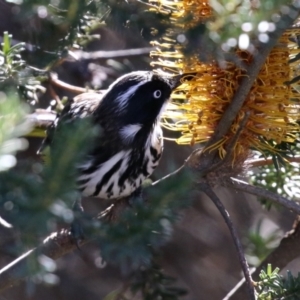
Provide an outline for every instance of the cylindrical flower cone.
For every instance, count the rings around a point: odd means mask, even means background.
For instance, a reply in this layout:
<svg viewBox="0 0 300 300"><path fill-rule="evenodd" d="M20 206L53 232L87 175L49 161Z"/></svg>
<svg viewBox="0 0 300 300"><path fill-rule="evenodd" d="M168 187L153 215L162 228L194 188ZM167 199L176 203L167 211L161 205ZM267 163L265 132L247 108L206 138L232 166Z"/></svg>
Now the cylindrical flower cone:
<svg viewBox="0 0 300 300"><path fill-rule="evenodd" d="M197 56L185 57L183 53L183 47L177 39L180 35L180 30L183 17L188 14L192 14L191 23L205 21L212 17L213 13L207 1L173 1L153 0L161 12L170 14L171 22L176 26L174 31L169 30L161 41L155 41L156 50L151 53L153 60L152 65L160 72L166 72L171 74L188 73L192 72L196 74L193 79L186 81L173 93L171 105L165 114L162 122L163 126L171 130L180 131L182 136L177 139L178 144L187 144L204 143L211 137L224 112L230 103L243 77L247 76L245 71L230 62L225 63L221 69L216 62L202 63ZM277 145L283 142L294 142L296 133L299 132L299 102L300 96L298 83L288 84L298 73L298 62L289 63L299 52L299 46L293 41L293 37L300 34L300 29L295 28L286 31L271 52L254 83L248 96L230 129L226 136L211 148L217 148L221 159L225 157L227 144L235 135L246 113L250 115L233 148L231 165L246 160L252 148L262 152L267 151L276 152ZM246 51L236 50L236 55L242 60L245 65L250 65L253 58L252 54ZM187 24L185 29L191 25Z"/></svg>

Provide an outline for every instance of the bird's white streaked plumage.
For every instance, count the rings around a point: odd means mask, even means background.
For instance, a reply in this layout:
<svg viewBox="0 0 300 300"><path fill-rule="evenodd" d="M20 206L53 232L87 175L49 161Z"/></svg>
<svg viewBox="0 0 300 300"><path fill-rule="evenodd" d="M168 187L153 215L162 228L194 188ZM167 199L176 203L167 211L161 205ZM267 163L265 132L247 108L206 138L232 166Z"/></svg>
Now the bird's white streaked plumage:
<svg viewBox="0 0 300 300"><path fill-rule="evenodd" d="M61 123L71 123L89 117L99 134L91 143L91 147L85 158L78 166L79 175L77 182L83 196L93 196L106 199L117 199L131 195L136 189L140 187L144 180L150 176L159 163L163 149L162 129L159 124L160 116L173 89L180 84L179 78L173 81L148 71L138 71L122 76L114 82L104 94L94 93L85 93L74 98L65 108L50 128L45 143L51 142L51 137L59 127Z"/></svg>
<svg viewBox="0 0 300 300"><path fill-rule="evenodd" d="M141 128L143 126L140 124L129 124L120 129L120 134L121 138L125 143L129 143L133 140L135 136Z"/></svg>
<svg viewBox="0 0 300 300"><path fill-rule="evenodd" d="M93 195L102 198L119 198L129 195L151 174L159 163L163 148L162 130L160 126L156 125L153 130L153 134L148 137L144 151L139 155L144 155L141 166L140 165L141 170L138 171L138 175L136 178L132 178L125 181L123 186L118 185L118 180L124 173L127 169L128 161L134 159L130 156L134 153L130 151L121 151L99 166L99 168L93 173L81 175L78 180L85 180L85 185L80 186L83 196L88 196ZM120 161L122 161L117 171L113 173L108 182L104 184L96 195L94 195L97 188L97 185L108 171ZM146 171L146 173L142 171L143 167ZM152 155L154 151L156 155Z"/></svg>

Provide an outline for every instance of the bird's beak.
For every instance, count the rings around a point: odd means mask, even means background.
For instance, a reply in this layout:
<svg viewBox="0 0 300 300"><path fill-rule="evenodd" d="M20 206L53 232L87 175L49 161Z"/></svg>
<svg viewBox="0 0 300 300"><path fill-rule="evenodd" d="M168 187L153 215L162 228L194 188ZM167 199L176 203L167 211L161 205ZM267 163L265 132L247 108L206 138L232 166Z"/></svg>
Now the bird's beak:
<svg viewBox="0 0 300 300"><path fill-rule="evenodd" d="M185 81L191 80L191 79L195 77L196 73L185 73L173 77L168 80L169 82L169 84L172 90L176 89L179 86Z"/></svg>

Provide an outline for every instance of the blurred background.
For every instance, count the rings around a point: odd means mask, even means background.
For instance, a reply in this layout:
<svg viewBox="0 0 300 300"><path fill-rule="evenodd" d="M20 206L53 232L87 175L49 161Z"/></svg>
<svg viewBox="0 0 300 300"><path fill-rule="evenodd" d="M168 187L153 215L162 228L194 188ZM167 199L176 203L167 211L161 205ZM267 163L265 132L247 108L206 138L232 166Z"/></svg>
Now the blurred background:
<svg viewBox="0 0 300 300"><path fill-rule="evenodd" d="M151 70L149 58L151 35L155 22L152 14L140 14L145 8L144 4L133 1L111 1L102 5L100 18L105 19L105 24L92 29L91 33L96 38L86 41L81 49L85 52L139 49L139 53L134 55L126 54L116 57L116 53L110 52L110 57L94 59L79 59L63 53L67 46L66 39L71 21L51 12L57 1L51 1L52 9L48 1L34 0L21 2L0 0L0 39L5 31L12 35L13 43L26 42L22 56L29 64L41 69L52 63L59 47L61 59L58 63L51 66L51 70L63 82L80 87L90 87L94 89L105 89L112 82L121 75L134 70ZM221 216L210 200L201 193L187 192L185 201L193 200L190 206L181 210L167 241L160 249L157 261L165 273L177 279L174 285L186 289L188 293L182 300L221 299L229 292L242 277L241 270L231 236ZM119 266L101 261L101 248L95 243L91 242L81 248L57 260L46 263L49 269L47 274L41 277L35 276L31 280L27 280L1 294L0 299L14 300L19 299L55 299L59 300L82 299L114 299L111 293L125 287L129 278L121 272ZM244 246L250 265L257 265L279 242L287 230L291 230L295 215L285 209L276 207L266 210L255 197L226 188L217 188L216 191L230 214ZM5 266L24 251L25 233L18 229L1 228L0 233L0 267ZM151 178L158 179L179 167L196 146L179 146L175 142L165 141L164 155L159 167ZM32 112L38 108L54 108L57 103L56 98L73 97L75 93L50 83L46 79L42 84L44 92L37 91L35 96L25 98ZM35 154L41 143L40 137L29 137L27 149L17 153L17 169L25 163L34 164L38 167L43 163L41 158ZM91 213L100 211L104 206L95 199L84 199L84 208ZM14 225L14 220L6 206L0 208L0 214ZM78 3L65 1L65 7L70 15L76 11ZM296 272L299 261L293 261L287 268ZM164 136L176 137L176 133L164 131ZM61 222L53 228L63 228L70 225ZM34 238L40 242L46 235L37 234ZM51 233L52 226L48 224L45 233ZM36 220L35 226L40 226L41 220ZM130 299L141 299L137 295ZM73 48L74 53L81 48ZM158 31L164 31L163 25ZM254 173L261 171L257 168Z"/></svg>

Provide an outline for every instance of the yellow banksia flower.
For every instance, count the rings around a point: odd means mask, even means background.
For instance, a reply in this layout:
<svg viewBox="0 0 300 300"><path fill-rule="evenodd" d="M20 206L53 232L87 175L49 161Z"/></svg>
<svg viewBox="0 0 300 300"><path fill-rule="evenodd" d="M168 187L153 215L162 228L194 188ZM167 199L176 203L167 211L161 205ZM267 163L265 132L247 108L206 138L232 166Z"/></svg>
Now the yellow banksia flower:
<svg viewBox="0 0 300 300"><path fill-rule="evenodd" d="M202 63L196 56L185 58L181 42L180 29L183 23L182 18L192 13L191 22L205 21L213 16L213 12L209 5L209 1L201 0L179 0L175 1L169 0L152 0L152 4L156 5L161 12L170 15L170 19L179 32L169 31L161 41L152 43L157 49L151 53L153 60L152 65L160 72L165 72L170 74L195 73L194 78L183 83L172 95L172 102L163 119L162 125L169 129L181 132L181 137L176 141L180 144L193 144L206 142L211 137L223 114L230 103L242 79L246 74L244 70L238 67L231 62L227 62L221 69L216 62ZM290 60L299 54L299 48L297 44L292 42L292 37L300 35L300 29L295 28L286 31L271 52L262 68L251 89L243 106L226 136L213 147L218 149L221 159L226 155L225 145L235 135L246 113L249 117L234 148L233 161L238 157L242 156L246 160L250 147L262 151L266 150L275 151L273 147L283 142L294 142L296 133L300 131L297 122L299 115L300 86L296 83L290 85L286 83L299 74L297 62L290 64ZM252 54L246 51L237 50L236 53L245 65L250 65L253 58Z"/></svg>

